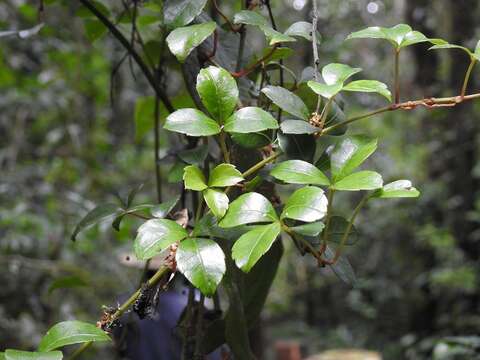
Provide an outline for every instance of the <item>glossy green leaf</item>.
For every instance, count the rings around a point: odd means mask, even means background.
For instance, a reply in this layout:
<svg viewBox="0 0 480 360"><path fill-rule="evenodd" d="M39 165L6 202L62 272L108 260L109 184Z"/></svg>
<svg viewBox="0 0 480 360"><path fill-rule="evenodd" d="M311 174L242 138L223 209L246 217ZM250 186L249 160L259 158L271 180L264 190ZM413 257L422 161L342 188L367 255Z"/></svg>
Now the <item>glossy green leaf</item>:
<svg viewBox="0 0 480 360"><path fill-rule="evenodd" d="M242 174L238 171L234 165L230 164L225 164L225 163L217 166L211 171L208 182L208 187L223 187L232 186L244 180Z"/></svg>
<svg viewBox="0 0 480 360"><path fill-rule="evenodd" d="M48 289L48 293L51 294L54 290L59 289L73 288L84 287L88 286L88 283L81 277L73 275L74 276L67 276L56 278L50 285Z"/></svg>
<svg viewBox="0 0 480 360"><path fill-rule="evenodd" d="M150 212L154 217L159 218L163 218L167 216L174 208L180 199L180 195L168 201L166 201L160 204L155 206L150 209Z"/></svg>
<svg viewBox="0 0 480 360"><path fill-rule="evenodd" d="M191 149L181 150L183 151L178 152L177 156L182 160L188 164L192 165L203 166L205 159L207 158L209 149L207 144L203 145L201 145Z"/></svg>
<svg viewBox="0 0 480 360"><path fill-rule="evenodd" d="M431 47L430 46L429 50L448 49L459 49L467 53L470 57L470 58L475 59L480 62L480 49L479 47L480 41L478 42L474 52L467 48L459 45L451 44L441 39L436 39L434 40L429 40L435 45Z"/></svg>
<svg viewBox="0 0 480 360"><path fill-rule="evenodd" d="M244 107L236 112L229 118L225 122L224 131L236 133L247 133L258 132L269 129L277 129L278 125L277 120L269 113L257 107Z"/></svg>
<svg viewBox="0 0 480 360"><path fill-rule="evenodd" d="M184 173L183 178L185 185L185 189L197 191L202 191L208 187L207 182L203 173L197 166L191 165L184 168Z"/></svg>
<svg viewBox="0 0 480 360"><path fill-rule="evenodd" d="M288 134L313 134L319 132L321 129L312 125L306 121L302 120L284 120L280 125L280 127L283 133Z"/></svg>
<svg viewBox="0 0 480 360"><path fill-rule="evenodd" d="M328 186L330 183L329 179L317 168L313 165L307 162L300 160L289 160L280 163L274 167L270 173L273 177L286 183L299 184L322 185Z"/></svg>
<svg viewBox="0 0 480 360"><path fill-rule="evenodd" d="M413 31L410 26L404 24L400 24L390 28L378 27L370 27L351 34L346 39L370 38L379 39L383 39L387 40L393 44L396 48L400 48L419 43L429 41L429 39L423 34L417 31Z"/></svg>
<svg viewBox="0 0 480 360"><path fill-rule="evenodd" d="M260 28L264 33L269 43L269 45L274 45L279 43L290 42L294 42L297 40L296 39L290 36L281 33L275 30L269 26L265 26L260 26Z"/></svg>
<svg viewBox="0 0 480 360"><path fill-rule="evenodd" d="M201 98L203 103L208 111L213 117L215 119L221 123L231 114L237 105L239 94L238 88L235 80L231 74L224 69L212 66L201 70L197 78L197 90Z"/></svg>
<svg viewBox="0 0 480 360"><path fill-rule="evenodd" d="M383 188L378 190L372 197L375 198L408 198L417 197L421 194L416 188L412 186L412 183L408 180L399 180L390 183L383 186Z"/></svg>
<svg viewBox="0 0 480 360"><path fill-rule="evenodd" d="M261 257L269 250L281 231L281 224L275 221L273 224L258 226L243 235L237 240L232 248L232 257L235 261L236 265L245 272L249 272Z"/></svg>
<svg viewBox="0 0 480 360"><path fill-rule="evenodd" d="M325 224L321 222L312 222L314 223L310 223L293 227L290 228L290 230L294 231L294 232L304 236L314 237L319 235L321 233L325 226Z"/></svg>
<svg viewBox="0 0 480 360"><path fill-rule="evenodd" d="M76 226L71 236L71 240L75 241L78 234L80 232L84 229L92 225L112 217L118 214L121 210L117 205L113 204L104 204L96 207L86 214L82 219Z"/></svg>
<svg viewBox="0 0 480 360"><path fill-rule="evenodd" d="M328 242L341 243L345 232L349 224L348 220L341 216L333 215L330 220L328 231ZM345 242L345 245L354 245L358 241L359 237L358 231L357 231L356 227L352 225L349 235Z"/></svg>
<svg viewBox="0 0 480 360"><path fill-rule="evenodd" d="M355 135L344 138L337 143L330 155L330 161L331 169L334 181L335 182L341 179L351 173L369 157L377 148L377 139L373 139L362 135Z"/></svg>
<svg viewBox="0 0 480 360"><path fill-rule="evenodd" d="M278 86L266 86L261 90L273 103L286 112L293 115L305 120L308 120L309 116L309 112L308 109L304 103L298 96L286 89L282 87Z"/></svg>
<svg viewBox="0 0 480 360"><path fill-rule="evenodd" d="M150 204L142 204L140 205L134 206L130 208L128 208L128 210L123 211L116 217L112 223L112 227L117 231L120 231L120 226L123 219L126 215L134 213L141 212L147 210L149 210L154 206Z"/></svg>
<svg viewBox="0 0 480 360"><path fill-rule="evenodd" d="M321 219L326 215L328 201L323 190L317 187L310 186L306 186L295 191L286 202L281 215L282 219L286 218L308 222L316 221Z"/></svg>
<svg viewBox="0 0 480 360"><path fill-rule="evenodd" d="M257 26L265 26L268 24L267 21L262 15L257 12L246 10L242 10L234 15L233 23L238 24L243 24Z"/></svg>
<svg viewBox="0 0 480 360"><path fill-rule="evenodd" d="M184 169L187 165L182 161L178 161L173 164L173 166L168 170L167 181L170 183L177 183L183 181L183 177Z"/></svg>
<svg viewBox="0 0 480 360"><path fill-rule="evenodd" d="M153 257L172 244L182 240L188 236L187 232L184 228L174 221L166 219L153 219L147 221L139 227L134 244L134 249L136 256L139 260L146 260Z"/></svg>
<svg viewBox="0 0 480 360"><path fill-rule="evenodd" d="M47 332L40 342L38 349L43 352L48 352L67 345L89 342L93 341L94 342L110 341L110 337L102 330L93 324L74 320L75 321L67 321L58 323L48 330Z"/></svg>
<svg viewBox="0 0 480 360"><path fill-rule="evenodd" d="M381 188L383 184L383 181L381 175L373 171L360 171L349 175L337 181L333 184L332 188L336 190L350 191L369 190L373 190Z"/></svg>
<svg viewBox="0 0 480 360"><path fill-rule="evenodd" d="M62 351L42 352L31 352L7 349L4 354L4 358L7 360L62 360L63 356Z"/></svg>
<svg viewBox="0 0 480 360"><path fill-rule="evenodd" d="M200 24L177 28L168 35L166 39L169 48L171 52L180 62L184 62L190 53L213 33L216 27L216 22L208 22Z"/></svg>
<svg viewBox="0 0 480 360"><path fill-rule="evenodd" d="M264 147L268 145L272 142L272 131L270 130L256 133L231 133L231 139L237 144L244 148L251 149L256 149Z"/></svg>
<svg viewBox="0 0 480 360"><path fill-rule="evenodd" d="M312 80L307 82L307 85L317 94L328 99L330 99L338 94L343 88L343 84L342 83L332 84L334 85L329 85L321 83Z"/></svg>
<svg viewBox="0 0 480 360"><path fill-rule="evenodd" d="M372 92L380 94L386 98L391 102L391 93L388 88L387 85L379 81L373 80L359 80L357 81L353 81L347 84L342 89L346 91L357 92Z"/></svg>
<svg viewBox="0 0 480 360"><path fill-rule="evenodd" d="M250 223L273 222L278 220L275 210L269 200L259 193L251 192L242 195L232 202L230 205L226 215L219 224L220 227L228 228Z"/></svg>
<svg viewBox="0 0 480 360"><path fill-rule="evenodd" d="M210 209L216 217L220 218L224 216L228 208L229 204L229 199L227 195L222 191L217 190L213 189L205 189L203 194L205 201Z"/></svg>
<svg viewBox="0 0 480 360"><path fill-rule="evenodd" d="M209 136L218 134L220 131L220 126L216 121L208 117L198 110L186 108L185 109L181 109L174 112L167 117L164 128L171 131L185 134L191 136Z"/></svg>
<svg viewBox="0 0 480 360"><path fill-rule="evenodd" d="M166 0L163 7L164 21L167 26L171 28L175 28L187 25L192 22L195 17L199 15L205 6L208 0Z"/></svg>
<svg viewBox="0 0 480 360"><path fill-rule="evenodd" d="M349 78L363 70L360 68L353 68L345 64L336 63L332 63L327 65L322 68L322 77L326 85L332 85L336 84L343 83Z"/></svg>
<svg viewBox="0 0 480 360"><path fill-rule="evenodd" d="M206 296L210 296L214 294L218 285L221 281L225 272L225 256L222 250L218 244L211 240L198 238L190 238L180 243L176 253L177 268L186 278Z"/></svg>
<svg viewBox="0 0 480 360"><path fill-rule="evenodd" d="M289 159L298 159L303 160L308 162L312 162L315 154L316 148L316 143L315 139L313 135L302 134L298 135L292 134L286 134L278 133L278 141L279 145L285 156Z"/></svg>
<svg viewBox="0 0 480 360"><path fill-rule="evenodd" d="M308 22L303 21L299 21L292 24L284 33L285 35L302 37L308 41L312 41L312 24ZM320 35L317 30L316 39L317 37L317 43L319 44L321 39Z"/></svg>

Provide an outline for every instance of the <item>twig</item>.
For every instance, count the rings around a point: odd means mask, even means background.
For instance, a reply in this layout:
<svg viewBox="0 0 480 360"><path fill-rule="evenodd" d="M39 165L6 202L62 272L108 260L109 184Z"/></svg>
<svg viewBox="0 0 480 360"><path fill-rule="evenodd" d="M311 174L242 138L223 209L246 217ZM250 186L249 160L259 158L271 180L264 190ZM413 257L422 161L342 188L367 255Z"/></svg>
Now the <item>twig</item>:
<svg viewBox="0 0 480 360"><path fill-rule="evenodd" d="M400 92L399 71L399 59L400 51L399 49L395 49L394 66L394 87L395 91L394 98L394 103L397 104L400 102Z"/></svg>
<svg viewBox="0 0 480 360"><path fill-rule="evenodd" d="M319 82L319 67L320 63L318 51L317 40L318 15L317 0L312 0L313 7L312 30L312 45L314 61L314 78L316 82ZM321 101L321 97L319 94L317 102L315 113L319 112Z"/></svg>
<svg viewBox="0 0 480 360"><path fill-rule="evenodd" d="M245 69L231 73L232 76L237 77L242 77L249 74L250 73L255 70L256 67L261 64L272 56L276 50L278 46L279 45L274 45L270 51L264 56L249 67Z"/></svg>
<svg viewBox="0 0 480 360"><path fill-rule="evenodd" d="M468 68L466 73L460 95L463 98L465 96L468 85L469 80L471 75L471 73L475 65L477 60L476 59L472 57Z"/></svg>

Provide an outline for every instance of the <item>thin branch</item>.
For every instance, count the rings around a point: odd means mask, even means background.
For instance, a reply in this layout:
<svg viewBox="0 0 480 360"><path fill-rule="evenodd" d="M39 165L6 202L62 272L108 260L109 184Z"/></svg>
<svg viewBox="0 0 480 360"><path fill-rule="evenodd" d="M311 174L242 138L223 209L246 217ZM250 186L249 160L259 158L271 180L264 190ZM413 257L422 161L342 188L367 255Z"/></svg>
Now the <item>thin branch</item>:
<svg viewBox="0 0 480 360"><path fill-rule="evenodd" d="M476 59L472 57L468 68L466 73L462 88L460 96L463 98L465 96L468 85L469 80L473 69L475 65L477 60Z"/></svg>
<svg viewBox="0 0 480 360"><path fill-rule="evenodd" d="M250 73L255 70L257 66L261 64L267 60L273 55L276 50L278 46L274 45L270 51L264 56L249 67L245 69L231 73L232 76L237 77L242 77L249 74Z"/></svg>
<svg viewBox="0 0 480 360"><path fill-rule="evenodd" d="M318 51L317 40L318 15L317 0L312 0L313 7L312 30L312 43L314 66L314 78L316 82L319 82L319 67L320 63ZM319 94L317 102L315 113L318 113L320 108L321 102L321 97Z"/></svg>
<svg viewBox="0 0 480 360"><path fill-rule="evenodd" d="M400 102L400 91L399 70L399 59L400 51L399 49L395 49L394 66L394 87L395 91L394 98L394 103L397 104Z"/></svg>
<svg viewBox="0 0 480 360"><path fill-rule="evenodd" d="M156 82L154 76L137 51L132 47L130 43L111 21L94 6L90 0L79 0L82 4L106 26L112 34L130 54L138 65L150 84L169 112L176 111L166 94Z"/></svg>
<svg viewBox="0 0 480 360"><path fill-rule="evenodd" d="M239 31L241 27L235 27L233 23L230 20L221 10L216 1L217 0L212 0L212 2L213 6L216 11L225 21L228 25L232 32L237 32Z"/></svg>

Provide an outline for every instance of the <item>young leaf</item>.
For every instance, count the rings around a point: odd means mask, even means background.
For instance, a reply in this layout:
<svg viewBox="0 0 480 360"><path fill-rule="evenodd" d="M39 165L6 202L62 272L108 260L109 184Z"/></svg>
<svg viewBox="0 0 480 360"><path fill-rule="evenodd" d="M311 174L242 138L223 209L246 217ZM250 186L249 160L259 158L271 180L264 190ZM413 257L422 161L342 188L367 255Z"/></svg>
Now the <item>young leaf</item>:
<svg viewBox="0 0 480 360"><path fill-rule="evenodd" d="M333 85L341 83L343 84L347 79L354 75L363 70L360 68L353 68L347 65L338 63L332 63L327 65L322 68L322 77L327 85Z"/></svg>
<svg viewBox="0 0 480 360"><path fill-rule="evenodd" d="M325 226L325 224L321 222L312 222L314 223L310 223L293 227L290 228L290 230L294 231L294 232L304 236L314 237L319 235L321 233Z"/></svg>
<svg viewBox="0 0 480 360"><path fill-rule="evenodd" d="M4 354L5 360L62 360L63 356L62 351L42 352L31 352L7 349Z"/></svg>
<svg viewBox="0 0 480 360"><path fill-rule="evenodd" d="M309 116L309 112L308 109L304 103L298 96L286 89L282 87L278 86L269 86L271 85L265 87L261 90L273 103L286 112L293 115L305 120L308 120Z"/></svg>
<svg viewBox="0 0 480 360"><path fill-rule="evenodd" d="M146 260L154 256L174 243L182 240L188 236L187 231L181 226L174 221L165 219L153 219L147 221L139 227L134 244L134 249L136 256L139 260Z"/></svg>
<svg viewBox="0 0 480 360"><path fill-rule="evenodd" d="M209 136L218 134L220 131L220 126L216 121L206 116L200 111L196 109L184 108L186 109L181 109L174 112L167 117L164 128L171 131L185 134L191 136Z"/></svg>
<svg viewBox="0 0 480 360"><path fill-rule="evenodd" d="M82 219L76 226L71 236L71 240L75 241L77 236L79 232L88 227L92 225L100 222L114 216L118 214L121 210L117 205L113 204L104 204L96 207L86 214Z"/></svg>
<svg viewBox="0 0 480 360"><path fill-rule="evenodd" d="M179 244L176 254L176 259L178 270L196 287L205 295L209 296L213 295L225 272L225 256L222 250L218 244L211 240L198 238L189 238Z"/></svg>
<svg viewBox="0 0 480 360"><path fill-rule="evenodd" d="M212 189L206 189L203 193L204 199L208 206L216 217L221 218L225 215L229 205L229 199L227 195L223 192L218 190Z"/></svg>
<svg viewBox="0 0 480 360"><path fill-rule="evenodd" d="M110 337L105 332L94 325L89 323L73 320L75 321L67 321L58 323L48 330L48 331L42 339L39 345L39 351L44 352L48 352L67 345L89 342L94 341L94 342L103 341L110 341Z"/></svg>
<svg viewBox="0 0 480 360"><path fill-rule="evenodd" d="M243 235L237 240L232 248L232 257L235 261L236 265L245 272L249 272L257 262L270 248L280 233L281 229L280 223L274 222L273 224L258 226Z"/></svg>
<svg viewBox="0 0 480 360"><path fill-rule="evenodd" d="M350 191L369 190L373 190L381 188L383 184L383 181L381 175L373 171L361 171L348 175L340 180L333 184L332 188L336 190Z"/></svg>
<svg viewBox="0 0 480 360"><path fill-rule="evenodd" d="M286 202L281 215L281 219L287 218L307 222L313 222L321 219L326 215L328 201L322 189L312 186L308 186L299 189L294 192Z"/></svg>
<svg viewBox="0 0 480 360"><path fill-rule="evenodd" d="M349 174L369 157L377 148L377 139L373 139L360 135L355 135L344 138L337 143L330 155L330 159L331 169L334 181L335 182Z"/></svg>
<svg viewBox="0 0 480 360"><path fill-rule="evenodd" d="M377 39L384 39L389 41L394 46L398 49L411 45L423 42L430 41L425 35L417 31L413 31L410 26L404 24L400 24L390 28L376 27L370 27L351 34L346 38L348 39L370 38Z"/></svg>
<svg viewBox="0 0 480 360"><path fill-rule="evenodd" d="M168 0L164 2L163 12L165 24L170 28L175 28L187 25L194 20L195 17L199 15L205 6L208 0Z"/></svg>
<svg viewBox="0 0 480 360"><path fill-rule="evenodd" d="M277 120L267 112L257 107L244 107L233 114L225 123L224 130L228 132L239 133L247 133L258 132L269 129L277 129L278 125Z"/></svg>
<svg viewBox="0 0 480 360"><path fill-rule="evenodd" d="M356 92L374 92L379 94L391 101L391 93L388 89L387 85L379 81L373 80L359 80L357 81L353 81L344 86L343 90L347 91Z"/></svg>
<svg viewBox="0 0 480 360"><path fill-rule="evenodd" d="M163 218L167 216L173 209L176 205L180 199L180 195L170 200L162 203L158 205L157 205L150 209L150 212L154 217L159 218Z"/></svg>
<svg viewBox="0 0 480 360"><path fill-rule="evenodd" d="M339 93L343 88L343 83L339 83L330 85L328 85L311 80L307 82L307 85L317 94L328 99L330 99Z"/></svg>
<svg viewBox="0 0 480 360"><path fill-rule="evenodd" d="M270 173L273 177L286 183L299 184L322 185L328 186L330 183L329 179L317 168L313 165L307 162L300 160L289 160L280 163L274 167Z"/></svg>
<svg viewBox="0 0 480 360"><path fill-rule="evenodd" d="M174 30L167 36L166 40L169 48L172 53L180 62L184 62L193 49L199 45L213 33L216 27L216 22L208 22L186 27L181 27Z"/></svg>
<svg viewBox="0 0 480 360"><path fill-rule="evenodd" d="M275 30L269 26L265 26L260 26L260 28L264 33L266 37L269 42L269 45L273 45L284 42L294 42L297 40L296 39L287 35L281 33Z"/></svg>
<svg viewBox="0 0 480 360"><path fill-rule="evenodd" d="M242 195L232 202L230 205L226 215L219 224L220 227L228 228L250 223L269 222L273 222L278 220L275 210L269 200L259 193L251 192Z"/></svg>
<svg viewBox="0 0 480 360"><path fill-rule="evenodd" d="M185 185L185 189L197 191L202 191L208 187L206 181L205 177L202 171L196 166L192 165L184 168L184 173L183 178Z"/></svg>
<svg viewBox="0 0 480 360"><path fill-rule="evenodd" d="M384 185L383 188L376 191L372 198L400 198L413 197L417 197L421 194L416 188L412 186L412 183L408 180L400 180Z"/></svg>
<svg viewBox="0 0 480 360"><path fill-rule="evenodd" d="M312 41L312 24L308 22L303 21L299 21L292 24L284 33L285 35L302 37L308 41ZM316 38L319 45L321 37L320 35L317 30Z"/></svg>
<svg viewBox="0 0 480 360"><path fill-rule="evenodd" d="M201 70L197 78L197 83L196 87L202 101L208 111L218 122L222 123L234 110L238 101L239 91L235 80L229 72L224 69L212 66Z"/></svg>
<svg viewBox="0 0 480 360"><path fill-rule="evenodd" d="M223 187L232 186L244 180L241 173L236 169L234 165L224 163L217 166L212 170L209 177L208 186L211 187Z"/></svg>
<svg viewBox="0 0 480 360"><path fill-rule="evenodd" d="M243 24L257 26L261 27L262 26L267 26L267 20L260 14L256 12L247 10L242 10L234 15L234 19L233 20L234 24Z"/></svg>
<svg viewBox="0 0 480 360"><path fill-rule="evenodd" d="M280 127L283 133L288 134L313 134L319 132L321 129L311 125L311 124L306 121L302 120L284 120L280 125Z"/></svg>

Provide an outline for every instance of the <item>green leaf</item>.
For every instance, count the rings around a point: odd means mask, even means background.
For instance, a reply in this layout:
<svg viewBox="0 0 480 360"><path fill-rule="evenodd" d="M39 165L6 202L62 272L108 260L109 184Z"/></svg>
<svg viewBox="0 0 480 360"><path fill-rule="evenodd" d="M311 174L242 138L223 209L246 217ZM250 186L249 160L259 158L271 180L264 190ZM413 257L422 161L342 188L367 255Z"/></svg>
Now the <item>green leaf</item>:
<svg viewBox="0 0 480 360"><path fill-rule="evenodd" d="M299 21L292 24L284 33L285 35L302 37L308 41L312 41L312 24L308 22L303 21ZM317 37L317 43L319 44L321 39L321 35L320 35L317 30L316 39Z"/></svg>
<svg viewBox="0 0 480 360"><path fill-rule="evenodd" d="M206 108L213 117L215 119L221 123L232 113L236 106L239 98L239 91L235 80L229 72L224 69L212 66L201 70L197 78L197 85L196 87L202 101Z"/></svg>
<svg viewBox="0 0 480 360"><path fill-rule="evenodd" d="M76 226L71 236L71 240L75 241L78 234L80 232L84 229L92 225L100 222L114 216L114 215L118 214L121 210L117 205L113 204L104 204L96 207L85 215L82 219Z"/></svg>
<svg viewBox="0 0 480 360"><path fill-rule="evenodd" d="M383 184L383 181L381 175L373 171L361 171L348 175L340 180L333 184L332 188L336 190L350 191L369 190L373 190L381 188Z"/></svg>
<svg viewBox="0 0 480 360"><path fill-rule="evenodd" d="M355 286L357 281L355 273L353 268L348 260L345 256L340 256L334 264L330 265L332 271L336 274L339 279L352 286ZM328 245L325 251L325 256L327 260L332 260L334 257L334 252Z"/></svg>
<svg viewBox="0 0 480 360"><path fill-rule="evenodd" d="M212 240L196 238L190 238L180 243L176 253L177 268L187 279L205 295L209 296L213 295L225 272L225 256L219 245Z"/></svg>
<svg viewBox="0 0 480 360"><path fill-rule="evenodd" d="M285 42L294 42L297 40L296 39L287 35L281 33L275 30L269 26L260 26L260 28L264 33L269 43L269 45L272 45Z"/></svg>
<svg viewBox="0 0 480 360"><path fill-rule="evenodd" d="M474 56L477 61L480 61L480 40L479 40L476 45L473 56Z"/></svg>
<svg viewBox="0 0 480 360"><path fill-rule="evenodd" d="M430 47L429 50L446 49L459 49L465 52L469 55L471 59L476 59L474 60L480 61L480 41L478 42L474 51L474 52L467 48L459 45L451 44L441 39L430 39L430 42L434 44L434 46Z"/></svg>
<svg viewBox="0 0 480 360"><path fill-rule="evenodd" d="M281 149L285 155L289 159L300 159L308 162L312 162L315 154L316 148L316 142L314 136L305 134L296 135L292 134L286 134L278 133L278 142Z"/></svg>
<svg viewBox="0 0 480 360"><path fill-rule="evenodd" d="M153 257L172 244L180 241L187 237L188 233L184 228L174 221L165 219L153 219L147 221L139 227L134 244L134 249L136 256L139 260L146 260Z"/></svg>
<svg viewBox="0 0 480 360"><path fill-rule="evenodd" d="M80 287L84 287L88 286L88 284L83 278L73 275L75 276L68 276L60 277L54 280L50 285L48 289L48 293L51 294L54 290L58 289L73 288Z"/></svg>
<svg viewBox="0 0 480 360"><path fill-rule="evenodd" d="M238 171L234 165L223 163L225 164L220 164L213 169L210 174L208 182L208 187L223 187L232 186L244 180L242 174Z"/></svg>
<svg viewBox="0 0 480 360"><path fill-rule="evenodd" d="M373 80L359 80L357 81L353 81L344 86L343 90L347 91L358 92L374 92L379 94L391 101L391 93L388 89L387 85L379 81Z"/></svg>
<svg viewBox="0 0 480 360"><path fill-rule="evenodd" d="M404 24L400 24L390 28L378 27L370 27L351 34L346 39L372 38L377 39L383 39L387 40L391 43L397 48L400 48L419 43L423 42L430 41L425 35L417 31L413 31L410 26Z"/></svg>
<svg viewBox="0 0 480 360"><path fill-rule="evenodd" d="M62 360L63 356L62 351L42 352L31 352L8 349L4 353L5 360Z"/></svg>
<svg viewBox="0 0 480 360"><path fill-rule="evenodd" d="M245 148L250 149L255 148L255 149L264 147L268 145L272 142L272 133L271 129L266 131L257 133L231 133L231 139L237 144Z"/></svg>
<svg viewBox="0 0 480 360"><path fill-rule="evenodd" d="M412 186L412 183L408 180L398 180L385 185L372 196L374 198L406 198L417 197L421 194L416 188Z"/></svg>
<svg viewBox="0 0 480 360"><path fill-rule="evenodd" d="M360 135L354 135L342 139L336 144L330 156L331 169L334 182L339 180L351 173L369 157L377 148L377 139L373 139Z"/></svg>
<svg viewBox="0 0 480 360"><path fill-rule="evenodd" d="M163 11L164 11L164 20L166 25L171 28L174 28L187 25L192 22L195 17L199 15L205 6L208 0L165 0Z"/></svg>
<svg viewBox="0 0 480 360"><path fill-rule="evenodd" d="M281 215L281 219L287 218L307 222L313 222L321 219L326 215L328 201L321 188L310 186L306 186L295 191L286 202Z"/></svg>
<svg viewBox="0 0 480 360"><path fill-rule="evenodd" d="M328 99L330 99L338 94L343 88L343 83L339 83L331 85L328 85L311 80L307 82L307 85L317 94Z"/></svg>
<svg viewBox="0 0 480 360"><path fill-rule="evenodd" d="M281 224L275 221L273 224L258 226L243 235L237 240L232 248L232 257L235 261L236 265L245 272L249 272L261 257L269 250L281 231Z"/></svg>
<svg viewBox="0 0 480 360"><path fill-rule="evenodd" d="M57 349L64 346L69 345L88 342L96 342L111 341L110 337L102 330L94 325L89 323L73 320L75 321L66 321L58 323L48 330L48 331L41 340L39 346L39 351L46 352Z"/></svg>
<svg viewBox="0 0 480 360"><path fill-rule="evenodd" d="M277 120L269 113L257 107L244 107L233 114L225 123L224 130L228 132L239 133L247 133L258 132L269 129L277 129L278 125Z"/></svg>
<svg viewBox="0 0 480 360"><path fill-rule="evenodd" d="M330 185L330 181L320 170L310 163L300 160L289 160L280 163L274 167L270 174L275 178L284 182L294 184L300 184L323 185L327 186Z"/></svg>
<svg viewBox="0 0 480 360"><path fill-rule="evenodd" d="M216 217L221 218L225 215L229 205L229 199L227 195L222 191L217 190L213 189L207 189L203 191L204 199L208 206Z"/></svg>
<svg viewBox="0 0 480 360"><path fill-rule="evenodd" d="M178 110L168 116L165 123L164 128L171 131L185 134L191 136L209 136L218 134L220 131L220 126L216 121L208 117L198 110L187 108Z"/></svg>
<svg viewBox="0 0 480 360"><path fill-rule="evenodd" d="M314 223L310 223L293 227L290 228L290 230L294 231L294 232L304 236L314 237L319 235L321 233L325 226L325 224L321 222L312 222Z"/></svg>
<svg viewBox="0 0 480 360"><path fill-rule="evenodd" d="M154 110L155 98L151 96L146 97L142 97L138 99L135 104L135 111L134 115L135 123L135 139L138 143L143 139L145 135L153 129L154 125Z"/></svg>
<svg viewBox="0 0 480 360"><path fill-rule="evenodd" d="M117 231L120 231L120 227L121 223L126 215L142 211L149 210L154 206L150 204L142 204L129 208L128 209L128 210L123 211L116 217L112 223L112 227Z"/></svg>
<svg viewBox="0 0 480 360"><path fill-rule="evenodd" d="M213 33L216 27L216 22L209 22L185 27L181 27L174 30L167 36L166 41L171 52L180 62L184 62L193 49L199 45Z"/></svg>
<svg viewBox="0 0 480 360"><path fill-rule="evenodd" d="M313 134L319 132L321 129L312 125L306 121L302 120L284 120L280 125L280 127L283 133L288 134Z"/></svg>
<svg viewBox="0 0 480 360"><path fill-rule="evenodd" d="M170 183L177 183L183 181L183 177L184 169L187 165L183 162L182 161L178 161L173 164L173 166L168 170L167 181Z"/></svg>
<svg viewBox="0 0 480 360"><path fill-rule="evenodd" d="M208 155L208 151L209 151L208 145L204 144L206 145L201 145L191 149L189 149L183 150L177 153L178 157L185 162L191 165L203 165L203 164L205 160Z"/></svg>
<svg viewBox="0 0 480 360"><path fill-rule="evenodd" d="M262 27L260 26L265 26L268 24L266 19L260 14L256 12L247 10L242 10L234 15L234 19L233 20L234 24L243 24L257 26Z"/></svg>
<svg viewBox="0 0 480 360"><path fill-rule="evenodd" d="M293 115L305 120L308 120L309 116L309 112L308 109L304 103L298 96L286 89L282 87L278 86L266 86L261 90L273 103L286 112Z"/></svg>
<svg viewBox="0 0 480 360"><path fill-rule="evenodd" d="M332 85L336 84L343 83L349 78L363 70L360 68L353 68L345 64L336 63L332 63L327 65L322 68L322 77L327 85Z"/></svg>
<svg viewBox="0 0 480 360"><path fill-rule="evenodd" d="M349 225L349 221L343 217L334 215L330 218L330 222L328 230L328 241L336 243L341 243L343 237L346 230ZM350 228L350 233L344 245L353 245L357 242L359 237L357 229L352 225L351 230Z"/></svg>
<svg viewBox="0 0 480 360"><path fill-rule="evenodd" d="M104 24L100 21L96 19L92 19L88 18L84 20L85 32L88 39L92 43L99 39L105 34L107 33L107 29Z"/></svg>
<svg viewBox="0 0 480 360"><path fill-rule="evenodd" d="M150 209L150 212L154 217L159 218L163 218L167 216L173 209L176 205L180 199L180 195L170 200L162 203L158 205L157 205Z"/></svg>
<svg viewBox="0 0 480 360"><path fill-rule="evenodd" d="M251 192L242 195L232 202L230 205L226 215L219 224L220 227L228 228L250 223L273 222L278 220L275 210L269 200L259 193Z"/></svg>
<svg viewBox="0 0 480 360"><path fill-rule="evenodd" d="M184 168L184 173L183 178L185 185L185 189L197 191L202 191L208 187L206 181L205 177L202 171L197 166L191 165Z"/></svg>

